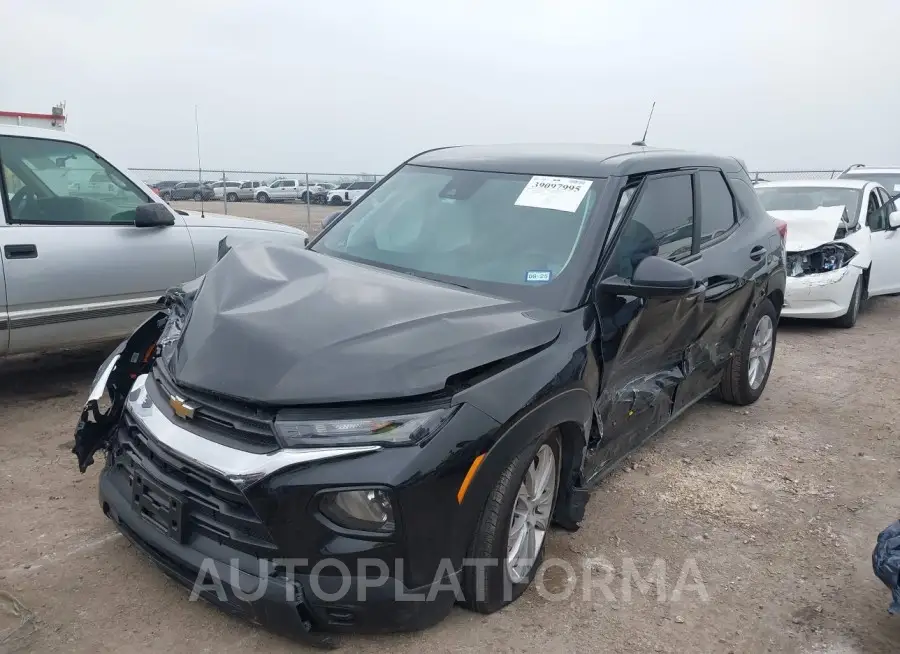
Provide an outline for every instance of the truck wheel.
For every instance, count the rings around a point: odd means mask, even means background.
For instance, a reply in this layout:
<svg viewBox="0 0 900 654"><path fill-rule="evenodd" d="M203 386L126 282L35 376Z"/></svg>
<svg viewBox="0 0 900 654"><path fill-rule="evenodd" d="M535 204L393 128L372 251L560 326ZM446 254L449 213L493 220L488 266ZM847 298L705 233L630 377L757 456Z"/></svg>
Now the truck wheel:
<svg viewBox="0 0 900 654"><path fill-rule="evenodd" d="M270 198L269 197L266 193L259 193L256 197L257 202L264 203L265 203L269 202Z"/></svg>
<svg viewBox="0 0 900 654"><path fill-rule="evenodd" d="M493 613L517 599L530 585L542 561L545 542L556 500L561 468L561 445L558 431L552 429L531 446L517 455L500 475L482 510L468 554L469 558L489 561L485 566L463 568L462 587L466 608L482 613Z"/></svg>
<svg viewBox="0 0 900 654"><path fill-rule="evenodd" d="M238 197L236 193L228 193L227 196L227 200L230 202L236 202L238 201Z"/></svg>
<svg viewBox="0 0 900 654"><path fill-rule="evenodd" d="M171 201L172 197L170 192L165 191L161 193L161 197L164 201L168 202Z"/></svg>
<svg viewBox="0 0 900 654"><path fill-rule="evenodd" d="M201 201L202 199L202 194L198 192L195 192L193 195L193 200L196 201Z"/></svg>
<svg viewBox="0 0 900 654"><path fill-rule="evenodd" d="M777 313L771 301L767 298L757 308L753 316L743 327L733 356L725 367L719 390L722 398L727 402L738 405L746 405L754 403L761 395L766 385L774 359L777 330Z"/></svg>
<svg viewBox="0 0 900 654"><path fill-rule="evenodd" d="M341 197L339 196L333 196L328 202L329 205L336 206L342 206L344 203Z"/></svg>

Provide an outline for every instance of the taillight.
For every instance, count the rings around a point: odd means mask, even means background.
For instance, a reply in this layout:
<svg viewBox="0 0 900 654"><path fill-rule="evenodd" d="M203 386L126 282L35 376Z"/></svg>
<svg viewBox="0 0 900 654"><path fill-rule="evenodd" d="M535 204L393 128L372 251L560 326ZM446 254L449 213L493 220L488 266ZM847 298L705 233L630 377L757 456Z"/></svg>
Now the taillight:
<svg viewBox="0 0 900 654"><path fill-rule="evenodd" d="M787 224L785 221L778 219L774 219L775 224L778 232L783 242L787 241L786 240L787 232Z"/></svg>

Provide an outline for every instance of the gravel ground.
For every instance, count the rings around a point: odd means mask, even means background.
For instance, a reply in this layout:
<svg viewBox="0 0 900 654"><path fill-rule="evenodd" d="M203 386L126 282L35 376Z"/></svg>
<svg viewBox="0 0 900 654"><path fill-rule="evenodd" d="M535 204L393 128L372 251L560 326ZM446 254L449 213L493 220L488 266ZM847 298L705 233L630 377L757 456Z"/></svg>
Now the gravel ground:
<svg viewBox="0 0 900 654"><path fill-rule="evenodd" d="M542 583L498 615L480 616L456 608L446 621L424 633L344 639L344 651L402 653L483 651L608 652L897 652L900 647L900 618L887 616L888 592L872 574L870 556L876 534L900 514L900 448L895 431L900 399L900 297L872 300L853 331L804 322L781 326L774 369L762 400L742 410L712 401L701 402L611 475L591 499L582 530L550 533L547 557L564 563L547 568ZM187 602L188 591L168 579L118 535L97 505L97 465L81 476L69 451L74 426L91 378L107 352L93 349L38 357L20 357L0 364L0 652L184 652L297 651L303 648L202 604ZM586 596L586 566L595 582ZM246 204L270 212L270 206Z"/></svg>

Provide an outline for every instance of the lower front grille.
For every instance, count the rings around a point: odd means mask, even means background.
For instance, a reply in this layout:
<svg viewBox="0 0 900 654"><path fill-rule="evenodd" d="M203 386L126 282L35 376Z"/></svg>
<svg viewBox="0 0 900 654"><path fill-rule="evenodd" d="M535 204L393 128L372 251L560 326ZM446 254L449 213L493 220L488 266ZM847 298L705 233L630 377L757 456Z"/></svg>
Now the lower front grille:
<svg viewBox="0 0 900 654"><path fill-rule="evenodd" d="M183 537L186 542L194 535L201 534L224 546L232 548L259 558L270 558L276 555L277 549L266 528L238 488L230 481L181 458L147 434L126 410L111 452L109 464L113 474L122 475L130 488L136 479L149 476L154 482L178 494L183 503Z"/></svg>

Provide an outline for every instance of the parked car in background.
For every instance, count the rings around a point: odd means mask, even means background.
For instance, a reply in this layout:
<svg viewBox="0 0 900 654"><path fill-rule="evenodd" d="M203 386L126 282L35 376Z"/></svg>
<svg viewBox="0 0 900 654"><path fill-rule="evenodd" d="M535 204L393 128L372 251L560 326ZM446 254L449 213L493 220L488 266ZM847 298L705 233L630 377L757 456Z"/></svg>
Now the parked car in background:
<svg viewBox="0 0 900 654"><path fill-rule="evenodd" d="M196 201L205 200L210 200L214 198L213 189L208 186L199 182L180 182L167 191L164 191L164 199L175 200L181 200L192 199Z"/></svg>
<svg viewBox="0 0 900 654"><path fill-rule="evenodd" d="M336 206L350 204L361 196L377 182L372 181L358 181L354 182L348 182L340 184L337 189L332 190L328 194L328 204Z"/></svg>
<svg viewBox="0 0 900 654"><path fill-rule="evenodd" d="M301 189L305 191L305 187L301 181L297 179L279 179L271 182L267 185L258 187L255 193L255 201L264 203L271 202L298 201L300 198Z"/></svg>
<svg viewBox="0 0 900 654"><path fill-rule="evenodd" d="M266 185L264 182L256 181L243 181L235 192L237 195L237 200L241 201L246 200L254 200L256 195L257 190Z"/></svg>
<svg viewBox="0 0 900 654"><path fill-rule="evenodd" d="M336 190L338 185L334 183L315 183L316 189L312 196L312 202L315 204L327 204L328 200L328 195L331 191Z"/></svg>
<svg viewBox="0 0 900 654"><path fill-rule="evenodd" d="M273 223L206 213L175 211L124 168L116 167L70 133L3 125L0 129L0 162L9 186L17 189L0 208L0 246L5 256L0 273L0 323L3 327L0 354L43 350L121 339L160 307L158 303L167 289L204 274L217 259L219 241L228 236L228 244L272 239L303 247L308 237L304 231ZM86 195L59 183L57 173L72 170L86 171L100 185L112 184L116 191ZM65 157L64 167L47 167L45 162Z"/></svg>
<svg viewBox="0 0 900 654"><path fill-rule="evenodd" d="M177 181L167 180L165 181L153 182L149 183L152 187L158 190L158 194L165 200L171 200L171 191L179 182Z"/></svg>
<svg viewBox="0 0 900 654"><path fill-rule="evenodd" d="M221 200L226 199L230 202L235 202L239 200L238 190L240 189L242 182L238 181L221 181L210 184L210 188L212 188L215 199Z"/></svg>
<svg viewBox="0 0 900 654"><path fill-rule="evenodd" d="M806 180L758 183L755 188L762 204L770 215L787 223L787 268L788 276L782 315L786 317L834 319L837 325L848 328L856 324L860 308L868 297L900 292L900 235L896 230L896 207L887 190L879 183L848 176L833 180Z"/></svg>
<svg viewBox="0 0 900 654"><path fill-rule="evenodd" d="M849 179L862 179L877 182L886 188L892 196L900 193L900 167L868 167L863 164L856 164L843 171L838 178Z"/></svg>
<svg viewBox="0 0 900 654"><path fill-rule="evenodd" d="M213 568L221 604L308 642L329 646L328 630L411 630L436 623L458 603L481 613L493 613L521 597L539 571L551 523L577 530L591 490L632 451L713 390L737 406L757 402L765 388L776 350L776 331L785 285L783 241L736 159L641 147L519 146L442 148L413 157L357 202L304 250L265 243L231 249L202 279L169 293L170 311L147 322L102 365L77 425L74 451L83 472L99 449L107 453L99 478L100 505L121 532L184 585ZM230 598L264 583L267 591L250 601L228 602ZM101 414L96 401L108 392L111 409ZM318 573L338 561L342 573Z"/></svg>

